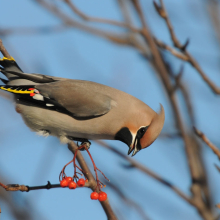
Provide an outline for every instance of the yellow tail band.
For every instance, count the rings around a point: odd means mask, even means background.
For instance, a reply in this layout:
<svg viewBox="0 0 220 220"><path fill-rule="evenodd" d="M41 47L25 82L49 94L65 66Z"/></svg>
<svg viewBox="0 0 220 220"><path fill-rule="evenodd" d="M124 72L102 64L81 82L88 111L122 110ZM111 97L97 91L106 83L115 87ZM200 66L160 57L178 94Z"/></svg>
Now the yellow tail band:
<svg viewBox="0 0 220 220"><path fill-rule="evenodd" d="M0 89L13 93L25 94L29 94L34 93L34 89L29 91L25 91L12 89L10 88L6 88L2 86L1 85Z"/></svg>
<svg viewBox="0 0 220 220"><path fill-rule="evenodd" d="M11 61L15 61L16 60L12 57L8 58L6 57L2 57L4 58L0 58L0 61L7 60Z"/></svg>

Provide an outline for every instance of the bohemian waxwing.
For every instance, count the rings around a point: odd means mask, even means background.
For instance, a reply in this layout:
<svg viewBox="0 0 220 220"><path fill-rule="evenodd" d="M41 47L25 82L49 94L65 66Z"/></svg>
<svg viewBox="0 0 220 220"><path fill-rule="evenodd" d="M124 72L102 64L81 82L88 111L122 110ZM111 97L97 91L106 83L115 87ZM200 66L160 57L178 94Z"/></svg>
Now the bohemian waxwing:
<svg viewBox="0 0 220 220"><path fill-rule="evenodd" d="M53 135L58 137L62 142L67 143L73 140L84 142L90 140L98 139L119 140L127 144L129 148L128 155L133 151L132 157L142 149L151 145L161 132L164 122L165 116L163 107L160 103L160 110L159 115L147 105L133 96L119 90L100 84L94 82L61 78L38 74L27 74L22 71L13 58L9 59L4 57L0 62L1 67L0 70L9 80L1 79L6 85L0 86L0 89L14 93L16 105L16 111L21 114L27 126L32 130L43 136Z"/></svg>

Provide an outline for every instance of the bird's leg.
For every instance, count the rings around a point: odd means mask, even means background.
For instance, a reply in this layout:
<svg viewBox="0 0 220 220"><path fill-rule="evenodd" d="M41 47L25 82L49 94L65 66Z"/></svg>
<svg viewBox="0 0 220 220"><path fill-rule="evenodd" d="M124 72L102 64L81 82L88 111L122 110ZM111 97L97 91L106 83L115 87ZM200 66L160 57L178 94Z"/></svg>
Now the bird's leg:
<svg viewBox="0 0 220 220"><path fill-rule="evenodd" d="M88 139L82 138L76 138L71 136L67 136L68 139L75 141L77 141L77 145L78 147L83 145L85 147L81 148L80 147L80 151L84 151L86 146L87 149L89 149L91 145L91 143ZM81 142L80 146L79 144L78 146L78 142Z"/></svg>
<svg viewBox="0 0 220 220"><path fill-rule="evenodd" d="M85 141L83 141L80 146L85 146L79 150L81 151L85 151L86 147L88 151L89 147L90 149L91 143L91 142L87 140Z"/></svg>

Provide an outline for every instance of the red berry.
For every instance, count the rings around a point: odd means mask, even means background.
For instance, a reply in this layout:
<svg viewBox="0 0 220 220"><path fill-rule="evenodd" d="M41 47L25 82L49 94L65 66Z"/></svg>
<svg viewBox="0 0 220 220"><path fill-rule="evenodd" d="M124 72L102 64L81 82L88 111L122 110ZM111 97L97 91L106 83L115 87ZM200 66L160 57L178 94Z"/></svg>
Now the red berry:
<svg viewBox="0 0 220 220"><path fill-rule="evenodd" d="M65 177L65 178L69 184L72 180L72 178L71 177Z"/></svg>
<svg viewBox="0 0 220 220"><path fill-rule="evenodd" d="M68 186L68 183L66 179L62 179L64 180L60 181L60 186L63 187L63 188Z"/></svg>
<svg viewBox="0 0 220 220"><path fill-rule="evenodd" d="M79 187L83 187L85 184L85 180L82 178L78 180L77 184Z"/></svg>
<svg viewBox="0 0 220 220"><path fill-rule="evenodd" d="M71 189L75 189L77 186L77 185L74 181L70 181L68 186L70 190Z"/></svg>
<svg viewBox="0 0 220 220"><path fill-rule="evenodd" d="M99 194L96 192L92 192L90 196L91 199L93 200L97 200L99 198Z"/></svg>
<svg viewBox="0 0 220 220"><path fill-rule="evenodd" d="M100 193L99 191L99 195L98 200L101 201L105 201L107 198L107 194L106 193L101 191Z"/></svg>

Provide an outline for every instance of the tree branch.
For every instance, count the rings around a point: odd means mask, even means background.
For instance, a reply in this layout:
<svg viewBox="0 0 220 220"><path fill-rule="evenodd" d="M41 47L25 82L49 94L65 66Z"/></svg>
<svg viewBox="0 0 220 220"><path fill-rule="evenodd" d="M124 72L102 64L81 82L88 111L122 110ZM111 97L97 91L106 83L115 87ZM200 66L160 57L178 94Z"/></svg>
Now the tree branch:
<svg viewBox="0 0 220 220"><path fill-rule="evenodd" d="M0 38L0 51L3 55L5 57L11 59L11 56L10 55L4 46L2 41Z"/></svg>
<svg viewBox="0 0 220 220"><path fill-rule="evenodd" d="M184 45L181 44L175 34L174 30L167 13L163 0L160 0L160 7L154 0L154 5L158 13L165 21L167 26L172 40L175 47L176 47L186 56L188 63L190 63L197 71L210 88L211 88L214 93L219 94L220 94L220 88L215 85L208 77L204 72L198 63L186 49L188 45L189 41L188 39ZM167 47L164 49L168 49Z"/></svg>
<svg viewBox="0 0 220 220"><path fill-rule="evenodd" d="M81 168L85 171L85 175L88 180L89 188L90 188L94 191L96 188L96 184L97 184L92 174L85 161L85 160L82 155L80 151L77 151L77 155L76 157L79 164ZM108 220L116 220L117 218L113 211L111 207L108 198L106 201L100 202L108 218ZM68 149L74 154L77 149L78 148L74 142L70 142L72 143L68 144Z"/></svg>
<svg viewBox="0 0 220 220"><path fill-rule="evenodd" d="M195 127L193 127L194 131L198 137L200 137L203 141L204 142L206 143L217 156L220 161L220 150L206 137L207 136Z"/></svg>
<svg viewBox="0 0 220 220"><path fill-rule="evenodd" d="M134 167L138 169L144 173L150 176L161 183L167 187L168 187L171 189L178 195L183 199L189 203L193 205L194 205L193 201L186 195L180 190L172 184L166 180L165 180L158 175L153 172L143 165L139 163L130 157L127 156L123 154L115 148L112 147L105 143L106 142L100 141L98 139L97 143L103 147L113 152L130 163L132 167Z"/></svg>
<svg viewBox="0 0 220 220"><path fill-rule="evenodd" d="M73 4L71 0L64 0L65 3L70 7L72 11L84 20L87 21L91 22L95 22L107 24L116 26L121 27L123 27L131 30L131 31L139 33L141 31L135 27L134 27L129 24L116 21L107 19L99 18L92 17L85 14L81 11Z"/></svg>

